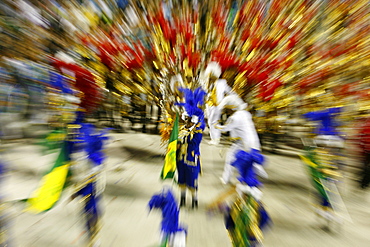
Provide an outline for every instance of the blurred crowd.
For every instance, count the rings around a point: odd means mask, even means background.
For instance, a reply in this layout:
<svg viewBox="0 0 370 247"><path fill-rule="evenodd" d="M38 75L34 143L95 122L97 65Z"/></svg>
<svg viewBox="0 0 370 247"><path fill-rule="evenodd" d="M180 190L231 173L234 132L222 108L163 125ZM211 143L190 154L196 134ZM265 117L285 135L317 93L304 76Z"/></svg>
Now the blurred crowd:
<svg viewBox="0 0 370 247"><path fill-rule="evenodd" d="M180 73L183 83L193 88L201 84L202 71L209 61L216 61L222 66L222 76L248 105L263 143L270 144L273 153L279 143L302 148L301 138L307 135L314 124L301 117L305 112L337 106L343 107L338 117L342 134L349 144L359 144L358 136L367 132L363 130L369 108L369 55L368 51L369 33L369 12L366 1L302 1L254 1L231 0L222 2L212 1L153 1L149 2L117 0L43 1L6 1L1 2L0 13L1 58L0 62L1 90L0 113L2 138L8 139L34 135L43 125L49 127L68 121L76 104L75 97L79 96L78 88L74 87L75 82L83 78L97 86L99 93L87 97L96 97L88 103L100 105L91 115L91 120L121 130L139 123L143 125L141 131L146 132L146 124L153 124L158 132L160 121L166 122L176 98L172 89L171 78Z"/></svg>

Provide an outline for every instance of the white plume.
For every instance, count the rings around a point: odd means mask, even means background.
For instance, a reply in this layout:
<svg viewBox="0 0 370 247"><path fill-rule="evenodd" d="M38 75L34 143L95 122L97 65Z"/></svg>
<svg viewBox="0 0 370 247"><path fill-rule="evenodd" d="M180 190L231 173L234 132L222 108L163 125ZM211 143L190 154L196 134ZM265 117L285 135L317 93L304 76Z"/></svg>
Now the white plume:
<svg viewBox="0 0 370 247"><path fill-rule="evenodd" d="M175 92L176 88L175 87L176 82L178 82L182 88L183 86L184 88L184 83L182 78L180 74L176 74L178 75L173 76L170 81L170 85L172 92Z"/></svg>
<svg viewBox="0 0 370 247"><path fill-rule="evenodd" d="M205 71L205 74L207 77L211 75L212 74L218 78L221 76L222 70L220 65L216 62L210 62L207 67Z"/></svg>

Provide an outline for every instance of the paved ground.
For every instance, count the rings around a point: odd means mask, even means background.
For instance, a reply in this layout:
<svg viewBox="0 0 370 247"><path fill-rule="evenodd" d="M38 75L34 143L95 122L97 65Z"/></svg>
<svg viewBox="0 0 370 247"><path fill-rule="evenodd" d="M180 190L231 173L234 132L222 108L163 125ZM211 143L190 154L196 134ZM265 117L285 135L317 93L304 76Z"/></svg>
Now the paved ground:
<svg viewBox="0 0 370 247"><path fill-rule="evenodd" d="M278 155L267 155L267 171L270 177L264 181L264 202L274 223L265 233L264 247L309 247L313 246L364 247L370 246L370 193L358 190L351 181L345 180L341 187L343 198L352 219L352 222L344 222L340 228L332 227L330 232L323 227L326 223L314 215L311 203L315 200L311 195L312 189L302 164L297 158ZM160 219L160 212L154 211L149 213L147 204L151 196L166 186L173 186L178 194L178 188L170 181L159 181L159 175L162 168L164 149L159 146L159 136L146 134L130 133L128 134L113 134L115 142L110 142L107 148L106 177L107 183L103 198L104 222L101 237L102 247L147 247L158 246ZM79 206L78 201L69 202L70 191L66 190L62 199L55 208L44 214L34 215L23 212L22 204L14 204L10 209L14 216L11 228L14 246L29 247L51 247L84 246L83 225L79 219ZM181 221L188 226L188 247L226 247L231 245L224 226L222 215L208 216L204 207L226 188L220 183L219 177L222 173L224 156L228 147L220 147L208 146L206 139L201 146L203 169L203 175L199 181L199 210L190 210L190 200L187 208L181 211ZM12 169L5 181L8 200L14 200L27 197L37 186L43 172L47 170L55 158L55 154L41 156L40 147L24 144L17 144L8 147L5 157Z"/></svg>

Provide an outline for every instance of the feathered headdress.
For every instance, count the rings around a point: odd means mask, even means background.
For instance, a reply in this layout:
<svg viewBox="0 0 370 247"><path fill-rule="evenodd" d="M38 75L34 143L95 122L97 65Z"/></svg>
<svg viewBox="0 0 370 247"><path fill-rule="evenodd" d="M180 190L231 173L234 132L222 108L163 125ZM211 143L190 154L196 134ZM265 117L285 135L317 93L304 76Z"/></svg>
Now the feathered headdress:
<svg viewBox="0 0 370 247"><path fill-rule="evenodd" d="M215 62L210 62L207 67L205 71L205 74L208 78L208 76L212 75L218 78L221 76L222 72L221 65L220 67L219 63Z"/></svg>
<svg viewBox="0 0 370 247"><path fill-rule="evenodd" d="M170 85L172 92L175 92L178 86L184 87L182 86L184 86L184 82L180 74L176 74L178 75L173 76L170 81ZM176 85L177 82L180 85Z"/></svg>
<svg viewBox="0 0 370 247"><path fill-rule="evenodd" d="M204 116L204 112L202 108L204 106L206 93L201 87L200 87L192 91L191 89L187 88L182 88L178 89L183 93L185 101L184 103L178 103L178 105L183 106L185 110L187 116L191 117L193 123L201 123L201 128L205 128Z"/></svg>
<svg viewBox="0 0 370 247"><path fill-rule="evenodd" d="M68 94L73 94L73 91L68 84L68 81L66 77L60 74L53 71L50 71L49 74L49 84L54 88L61 90L63 93Z"/></svg>
<svg viewBox="0 0 370 247"><path fill-rule="evenodd" d="M65 61L61 60L53 59L52 64L60 70L66 69L73 72L75 77L75 83L74 87L80 91L83 95L81 97L81 101L79 106L88 112L94 110L98 105L100 101L101 97L98 86L95 81L93 74L87 69L75 64L67 59Z"/></svg>

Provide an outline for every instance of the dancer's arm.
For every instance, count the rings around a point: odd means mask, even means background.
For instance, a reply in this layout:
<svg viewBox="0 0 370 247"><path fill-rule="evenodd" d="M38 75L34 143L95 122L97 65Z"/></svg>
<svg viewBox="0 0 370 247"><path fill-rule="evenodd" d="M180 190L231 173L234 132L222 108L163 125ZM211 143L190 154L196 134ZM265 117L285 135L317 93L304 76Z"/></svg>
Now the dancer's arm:
<svg viewBox="0 0 370 247"><path fill-rule="evenodd" d="M227 120L225 124L226 125L222 125L224 126L218 124L217 123L216 128L221 130L222 132L226 132L231 130L235 128L236 127L236 123L233 118L233 116L230 116Z"/></svg>

